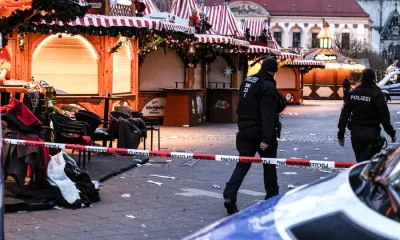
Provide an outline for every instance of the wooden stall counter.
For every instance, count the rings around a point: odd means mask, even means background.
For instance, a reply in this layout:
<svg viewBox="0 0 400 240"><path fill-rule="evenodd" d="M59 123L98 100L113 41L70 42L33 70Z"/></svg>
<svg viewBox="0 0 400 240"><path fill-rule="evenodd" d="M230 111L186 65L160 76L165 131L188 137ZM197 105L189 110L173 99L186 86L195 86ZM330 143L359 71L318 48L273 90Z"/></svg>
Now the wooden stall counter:
<svg viewBox="0 0 400 240"><path fill-rule="evenodd" d="M164 89L167 93L163 125L166 126L187 126L191 127L200 125L201 122L203 122L204 116L203 112L204 106L203 101L205 93L205 89L187 89L189 88L182 89L168 88Z"/></svg>
<svg viewBox="0 0 400 240"><path fill-rule="evenodd" d="M9 102L10 98L15 98L21 101L22 101L23 96L23 92L24 94L26 90L24 86L22 85L0 85L1 106L7 105Z"/></svg>
<svg viewBox="0 0 400 240"><path fill-rule="evenodd" d="M208 100L209 99L207 108L209 112L209 122L216 123L237 123L237 116L236 112L239 95L239 89L207 89Z"/></svg>

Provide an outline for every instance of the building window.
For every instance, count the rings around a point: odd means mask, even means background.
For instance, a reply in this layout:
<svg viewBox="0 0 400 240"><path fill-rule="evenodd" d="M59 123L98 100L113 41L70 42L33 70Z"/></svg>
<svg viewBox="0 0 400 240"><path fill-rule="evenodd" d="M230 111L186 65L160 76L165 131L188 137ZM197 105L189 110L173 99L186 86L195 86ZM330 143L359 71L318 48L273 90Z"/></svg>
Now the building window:
<svg viewBox="0 0 400 240"><path fill-rule="evenodd" d="M312 33L311 42L311 47L314 48L318 48L319 46L319 42L317 37L318 35L318 33Z"/></svg>
<svg viewBox="0 0 400 240"><path fill-rule="evenodd" d="M299 32L293 32L293 40L292 42L293 48L299 48L301 44L301 40L300 42L301 37L301 33Z"/></svg>
<svg viewBox="0 0 400 240"><path fill-rule="evenodd" d="M342 48L345 49L349 49L350 47L350 33L342 33Z"/></svg>
<svg viewBox="0 0 400 240"><path fill-rule="evenodd" d="M281 46L281 40L282 32L274 32L273 34L275 35L273 35L279 46Z"/></svg>

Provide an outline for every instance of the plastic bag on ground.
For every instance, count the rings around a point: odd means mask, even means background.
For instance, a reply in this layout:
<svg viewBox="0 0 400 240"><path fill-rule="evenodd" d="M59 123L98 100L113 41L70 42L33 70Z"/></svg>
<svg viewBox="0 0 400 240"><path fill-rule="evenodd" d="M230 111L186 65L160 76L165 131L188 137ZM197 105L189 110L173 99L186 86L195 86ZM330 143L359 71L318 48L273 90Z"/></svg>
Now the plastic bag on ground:
<svg viewBox="0 0 400 240"><path fill-rule="evenodd" d="M73 181L68 178L64 170L66 165L62 152L58 154L54 156L52 156L48 165L47 172L48 181L50 185L58 187L63 197L69 204L73 204L78 200L80 200L80 192L76 187Z"/></svg>

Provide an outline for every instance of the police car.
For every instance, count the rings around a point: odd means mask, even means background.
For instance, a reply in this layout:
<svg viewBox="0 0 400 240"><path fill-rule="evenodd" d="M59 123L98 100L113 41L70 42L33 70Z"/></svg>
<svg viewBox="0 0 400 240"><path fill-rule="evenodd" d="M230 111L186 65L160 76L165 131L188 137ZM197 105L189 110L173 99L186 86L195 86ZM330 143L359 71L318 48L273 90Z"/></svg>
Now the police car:
<svg viewBox="0 0 400 240"><path fill-rule="evenodd" d="M332 174L325 178L293 190L287 193L265 201L219 221L183 239L186 240L240 240L244 239L293 240L336 239L342 240L349 239L373 240L378 239L400 239L400 147L377 156L374 160L358 164L349 169L337 174Z"/></svg>
<svg viewBox="0 0 400 240"><path fill-rule="evenodd" d="M381 88L385 96L386 101L389 101L393 99L400 99L400 70L396 70L387 74L377 85L377 86Z"/></svg>

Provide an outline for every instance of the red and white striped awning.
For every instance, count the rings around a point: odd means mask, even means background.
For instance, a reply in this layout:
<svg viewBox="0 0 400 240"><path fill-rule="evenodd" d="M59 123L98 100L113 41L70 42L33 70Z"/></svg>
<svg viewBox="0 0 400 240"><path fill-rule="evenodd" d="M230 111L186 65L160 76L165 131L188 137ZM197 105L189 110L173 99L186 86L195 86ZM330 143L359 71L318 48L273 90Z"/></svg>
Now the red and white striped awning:
<svg viewBox="0 0 400 240"><path fill-rule="evenodd" d="M263 46L254 45L250 45L249 50L248 48L248 53L253 54L270 54L279 55L280 53L280 51L270 48Z"/></svg>
<svg viewBox="0 0 400 240"><path fill-rule="evenodd" d="M106 28L115 27L124 27L141 28L145 28L155 30L165 30L169 31L182 32L190 34L194 34L195 32L194 28L188 26L160 21L152 19L139 17L114 16L110 16L98 15L86 14L83 18L79 18L66 24L60 21L54 21L49 24L52 25L57 25L61 26L66 25L72 26L93 27L102 27ZM44 20L37 24L47 24Z"/></svg>
<svg viewBox="0 0 400 240"><path fill-rule="evenodd" d="M199 7L196 0L175 0L171 8L170 13L174 15L178 16L183 19L189 19L189 18L192 14L192 10L195 9L199 9Z"/></svg>
<svg viewBox="0 0 400 240"><path fill-rule="evenodd" d="M197 42L200 43L215 43L231 45L238 46L247 47L247 49L250 45L249 42L225 36L213 35L201 34L197 34L194 36L198 39Z"/></svg>
<svg viewBox="0 0 400 240"><path fill-rule="evenodd" d="M62 26L67 25L71 26L94 27L103 27L107 28L112 27L123 27L144 28L156 30L163 30L162 22L155 20L146 18L138 17L114 16L95 15L91 14L87 14L82 18L78 18L66 24L60 21L52 21L49 25L57 25ZM48 24L44 19L41 23L40 21L39 24Z"/></svg>
<svg viewBox="0 0 400 240"><path fill-rule="evenodd" d="M261 35L264 29L268 30L269 28L266 21L264 20L258 20L252 19L254 20L245 20L245 21L242 26L242 30L245 32L247 28L249 29L251 37L252 36L253 36L257 37ZM278 50L282 49L281 48L275 39L271 31L269 31L269 36L267 37L270 37L274 43L274 49Z"/></svg>
<svg viewBox="0 0 400 240"><path fill-rule="evenodd" d="M306 60L293 60L293 61L286 63L286 65L293 66L310 66L321 67L325 67L325 63L321 62L322 61Z"/></svg>
<svg viewBox="0 0 400 240"><path fill-rule="evenodd" d="M153 13L157 13L161 11L157 8L157 6L151 1L153 0L143 0L141 1L145 4L146 8L144 12L143 11L143 15L151 14Z"/></svg>
<svg viewBox="0 0 400 240"><path fill-rule="evenodd" d="M278 58L279 59L302 59L302 56L292 53L284 52L279 52L281 53L277 56Z"/></svg>
<svg viewBox="0 0 400 240"><path fill-rule="evenodd" d="M243 37L245 32L241 29L239 24L228 6L224 5L220 5L218 6L206 7L202 7L202 11L203 11L209 22L212 26L212 29L207 32L207 34L213 34L227 36L232 36Z"/></svg>
<svg viewBox="0 0 400 240"><path fill-rule="evenodd" d="M161 22L163 26L163 30L178 32L181 32L191 34L195 34L195 30L194 27L192 27L184 25L172 23L166 22Z"/></svg>

